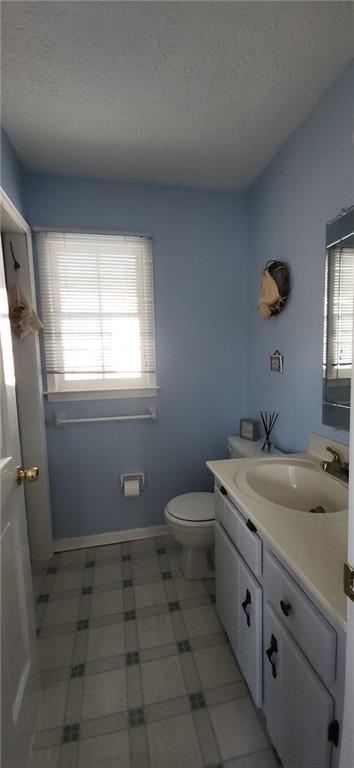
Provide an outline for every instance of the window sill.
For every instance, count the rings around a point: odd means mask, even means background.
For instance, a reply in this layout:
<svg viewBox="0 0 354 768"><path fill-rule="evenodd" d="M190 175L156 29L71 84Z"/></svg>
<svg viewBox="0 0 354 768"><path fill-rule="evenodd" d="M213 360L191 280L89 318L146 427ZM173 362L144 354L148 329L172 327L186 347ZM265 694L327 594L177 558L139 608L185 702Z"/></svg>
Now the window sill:
<svg viewBox="0 0 354 768"><path fill-rule="evenodd" d="M94 401L94 400L123 399L139 399L155 397L157 396L159 387L153 387L155 388L120 390L86 390L80 391L76 390L72 391L59 391L43 392L43 395L48 398L48 402L60 402L71 401L73 402L89 400Z"/></svg>

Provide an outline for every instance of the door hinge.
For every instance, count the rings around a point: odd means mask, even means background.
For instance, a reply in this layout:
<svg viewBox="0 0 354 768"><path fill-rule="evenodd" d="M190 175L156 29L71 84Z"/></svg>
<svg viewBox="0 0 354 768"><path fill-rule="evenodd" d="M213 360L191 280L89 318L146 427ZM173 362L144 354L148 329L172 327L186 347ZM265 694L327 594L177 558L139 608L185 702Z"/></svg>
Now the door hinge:
<svg viewBox="0 0 354 768"><path fill-rule="evenodd" d="M349 563L344 563L344 591L347 597L354 601L354 568L350 567Z"/></svg>
<svg viewBox="0 0 354 768"><path fill-rule="evenodd" d="M337 747L339 742L339 724L337 720L333 720L330 724L328 728L328 741L331 742Z"/></svg>

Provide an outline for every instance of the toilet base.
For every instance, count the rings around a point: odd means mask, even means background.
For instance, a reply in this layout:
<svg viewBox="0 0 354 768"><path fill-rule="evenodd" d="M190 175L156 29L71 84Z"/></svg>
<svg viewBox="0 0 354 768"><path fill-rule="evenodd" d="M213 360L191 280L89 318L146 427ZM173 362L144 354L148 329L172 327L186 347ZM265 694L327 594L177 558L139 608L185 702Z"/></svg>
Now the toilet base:
<svg viewBox="0 0 354 768"><path fill-rule="evenodd" d="M212 557L213 553L211 548L199 547L182 547L180 564L181 570L184 576L187 580L193 580L210 578L214 577L215 573L211 566L212 566Z"/></svg>

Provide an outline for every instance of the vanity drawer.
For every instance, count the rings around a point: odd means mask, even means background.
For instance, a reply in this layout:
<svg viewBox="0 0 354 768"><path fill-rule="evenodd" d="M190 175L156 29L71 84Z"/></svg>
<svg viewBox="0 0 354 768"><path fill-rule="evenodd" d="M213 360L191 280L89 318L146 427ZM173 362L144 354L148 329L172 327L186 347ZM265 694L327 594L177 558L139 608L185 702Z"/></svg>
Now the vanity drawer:
<svg viewBox="0 0 354 768"><path fill-rule="evenodd" d="M247 564L255 575L259 577L262 573L262 540L258 535L254 526L242 516L234 505L222 491L216 488L215 491L215 514L216 518L226 531Z"/></svg>
<svg viewBox="0 0 354 768"><path fill-rule="evenodd" d="M322 615L316 607L272 553L266 552L264 560L264 586L267 599L273 606L291 634L322 679L329 682L335 680L336 668L336 632Z"/></svg>

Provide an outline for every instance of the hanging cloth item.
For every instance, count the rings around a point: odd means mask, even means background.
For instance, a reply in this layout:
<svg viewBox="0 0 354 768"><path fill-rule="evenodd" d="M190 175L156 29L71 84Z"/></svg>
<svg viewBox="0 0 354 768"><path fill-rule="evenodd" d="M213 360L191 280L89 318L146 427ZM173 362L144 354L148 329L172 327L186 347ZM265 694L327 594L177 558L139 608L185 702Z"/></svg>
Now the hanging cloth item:
<svg viewBox="0 0 354 768"><path fill-rule="evenodd" d="M272 311L281 301L281 297L276 282L271 276L268 270L264 269L263 273L261 289L259 298L258 309L259 314L264 318L268 318L272 315Z"/></svg>
<svg viewBox="0 0 354 768"><path fill-rule="evenodd" d="M15 334L21 339L27 336L28 334L38 332L43 326L35 311L26 299L19 285L16 283L14 287L8 290L9 316L11 326Z"/></svg>

